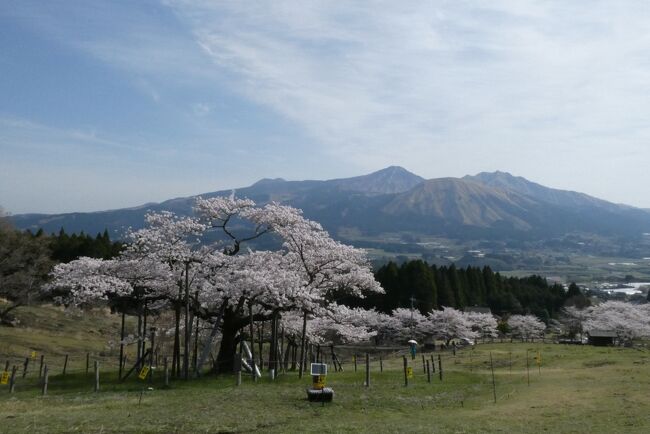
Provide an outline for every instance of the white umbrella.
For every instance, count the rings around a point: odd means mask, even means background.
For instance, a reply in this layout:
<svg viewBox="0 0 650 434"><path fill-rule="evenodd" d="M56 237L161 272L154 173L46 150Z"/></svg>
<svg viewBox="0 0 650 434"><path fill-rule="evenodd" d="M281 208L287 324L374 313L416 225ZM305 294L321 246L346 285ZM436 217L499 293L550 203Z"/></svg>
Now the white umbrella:
<svg viewBox="0 0 650 434"><path fill-rule="evenodd" d="M407 342L410 344L416 344L417 346L417 341L416 341L413 339L412 339Z"/></svg>

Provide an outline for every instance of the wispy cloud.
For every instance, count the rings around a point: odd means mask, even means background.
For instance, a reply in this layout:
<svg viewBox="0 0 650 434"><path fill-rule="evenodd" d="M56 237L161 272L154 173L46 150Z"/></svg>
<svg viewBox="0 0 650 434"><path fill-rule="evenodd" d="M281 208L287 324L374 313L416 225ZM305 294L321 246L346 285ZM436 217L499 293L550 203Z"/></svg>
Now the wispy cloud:
<svg viewBox="0 0 650 434"><path fill-rule="evenodd" d="M650 3L634 1L494 1L350 2L277 0L245 2L216 2L204 0L166 0L159 2L81 2L70 8L18 0L0 11L35 28L47 37L114 70L152 105L136 115L128 129L112 131L108 125L65 128L65 143L75 143L72 131L77 129L86 146L107 139L106 150L143 146L156 156L183 155L189 168L193 159L212 162L214 169L194 172L208 176L219 171L222 185L237 186L243 171L253 176L313 177L322 178L351 175L393 164L400 164L424 176L459 176L484 170L509 170L553 186L580 190L616 201L643 204L637 185L650 183L648 143L649 139L650 87ZM131 99L116 103L116 111L135 102ZM635 172L636 180L621 179L620 173ZM317 160L318 172L308 167Z"/></svg>
<svg viewBox="0 0 650 434"><path fill-rule="evenodd" d="M571 172L587 176L596 169L606 171L612 160L589 157L615 152L622 156L639 154L650 137L650 128L644 120L650 111L649 34L650 5L638 2L426 2L306 2L280 1L254 3L193 1L168 1L192 30L198 43L219 68L230 72L240 93L290 119L311 133L319 146L325 146L332 155L343 156L368 169L400 161L429 176L448 173L455 174L502 167L550 182L549 171L566 178ZM593 177L587 182L573 182L569 185L597 193ZM557 160L585 161L578 169L556 164Z"/></svg>

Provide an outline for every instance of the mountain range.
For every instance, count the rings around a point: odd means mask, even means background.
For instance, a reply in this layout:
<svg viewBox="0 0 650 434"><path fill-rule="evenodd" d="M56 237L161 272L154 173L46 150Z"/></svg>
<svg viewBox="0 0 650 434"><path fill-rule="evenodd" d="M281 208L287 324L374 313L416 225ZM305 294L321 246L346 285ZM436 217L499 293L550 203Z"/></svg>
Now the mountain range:
<svg viewBox="0 0 650 434"><path fill-rule="evenodd" d="M425 179L397 166L392 166L370 174L351 178L327 180L287 181L283 179L263 179L248 187L235 189L237 196L250 198L259 203L274 201L303 209L305 216L321 223L334 237L348 241L369 239L380 240L390 234L408 234L413 237L428 236L461 240L543 240L574 233L629 239L641 238L644 233L650 233L650 211L605 201L581 193L550 188L504 172L482 173L461 178L447 178ZM64 229L69 233L82 231L93 234L108 229L113 237L119 237L127 227L142 228L144 214L149 211L169 210L181 214L191 214L195 196L171 199L160 203L150 203L138 207L98 212L57 214L25 214L12 216L13 224L22 229L36 230L40 228L49 233ZM206 197L231 194L231 189L201 194Z"/></svg>

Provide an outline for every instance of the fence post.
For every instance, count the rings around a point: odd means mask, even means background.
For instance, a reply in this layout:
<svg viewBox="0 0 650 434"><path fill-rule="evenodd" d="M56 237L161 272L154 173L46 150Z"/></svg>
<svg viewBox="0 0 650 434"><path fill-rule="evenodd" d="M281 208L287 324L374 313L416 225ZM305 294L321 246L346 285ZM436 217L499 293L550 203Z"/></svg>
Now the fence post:
<svg viewBox="0 0 650 434"><path fill-rule="evenodd" d="M408 386L408 382L407 365L408 364L406 356L403 356L403 362L404 380L404 384L406 388Z"/></svg>
<svg viewBox="0 0 650 434"><path fill-rule="evenodd" d="M366 379L366 387L369 387L370 385L370 368L369 357L369 353L366 353L365 356L365 365L366 371L365 375Z"/></svg>
<svg viewBox="0 0 650 434"><path fill-rule="evenodd" d="M441 359L441 355L438 355L438 359L439 377L440 381L444 380L443 379L443 372Z"/></svg>
<svg viewBox="0 0 650 434"><path fill-rule="evenodd" d="M97 392L99 391L99 365L97 360L95 360L94 363L94 372L95 376L94 387L94 391Z"/></svg>
<svg viewBox="0 0 650 434"><path fill-rule="evenodd" d="M29 363L29 357L26 357L23 366L23 370L22 377L25 378L27 374Z"/></svg>
<svg viewBox="0 0 650 434"><path fill-rule="evenodd" d="M64 376L66 375L66 371L68 362L69 355L67 353L65 356L63 369L62 374Z"/></svg>
<svg viewBox="0 0 650 434"><path fill-rule="evenodd" d="M48 383L49 378L49 374L47 365L44 366L43 379L42 390L42 394L44 397L47 393Z"/></svg>
<svg viewBox="0 0 650 434"><path fill-rule="evenodd" d="M357 372L357 358L356 353L354 356L353 354L354 367L354 371Z"/></svg>
<svg viewBox="0 0 650 434"><path fill-rule="evenodd" d="M87 353L86 356L86 376L88 376L89 370L89 353Z"/></svg>
<svg viewBox="0 0 650 434"><path fill-rule="evenodd" d="M41 354L40 358L39 371L39 379L42 378L43 373L44 359L44 354Z"/></svg>
<svg viewBox="0 0 650 434"><path fill-rule="evenodd" d="M15 365L13 365L12 371L10 379L10 393L13 394L15 390L15 382L16 378L17 366Z"/></svg>
<svg viewBox="0 0 650 434"><path fill-rule="evenodd" d="M379 357L380 367L380 372L384 373L383 372L383 360L381 355L381 353Z"/></svg>
<svg viewBox="0 0 650 434"><path fill-rule="evenodd" d="M426 363L427 382L430 383L431 383L431 378L430 363L428 359L426 362Z"/></svg>
<svg viewBox="0 0 650 434"><path fill-rule="evenodd" d="M422 361L423 373L426 373L426 369L425 356L423 352L422 357Z"/></svg>
<svg viewBox="0 0 650 434"><path fill-rule="evenodd" d="M432 371L434 374L436 371L434 356L432 353L430 357L431 361Z"/></svg>

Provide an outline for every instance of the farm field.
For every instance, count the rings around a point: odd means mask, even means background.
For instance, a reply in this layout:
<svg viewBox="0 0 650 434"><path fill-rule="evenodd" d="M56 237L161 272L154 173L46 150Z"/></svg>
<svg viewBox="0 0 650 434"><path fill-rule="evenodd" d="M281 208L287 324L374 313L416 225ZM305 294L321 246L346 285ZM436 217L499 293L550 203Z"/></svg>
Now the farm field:
<svg viewBox="0 0 650 434"><path fill-rule="evenodd" d="M450 351L442 353L443 381L438 378L438 369L428 384L420 353L415 360L408 359L414 374L405 388L401 353L383 353L383 373L379 370L378 352L371 352L370 388L364 386L365 374L361 356L355 373L351 352L344 353L344 372L328 374L327 383L337 394L332 404L308 403L305 390L311 382L309 376L299 379L296 372L286 372L273 382L265 376L255 384L246 374L240 387L235 386L235 376L207 377L187 382L173 381L170 389L164 389L161 372L155 372L153 384L133 377L120 384L108 359L93 355L100 360L100 392L93 392L93 374L85 375L85 352L71 353L67 376L61 377L63 351L55 352L58 345L73 342L66 350L100 348L105 335L93 329L89 320L84 336L66 336L65 328L47 332L34 322L28 330L1 328L3 344L0 357L13 356L12 365L18 362L13 351L28 351L43 342L28 342L43 333L48 346L42 349L51 364L48 395L40 396L37 356L24 380L18 375L15 394L10 394L6 385L0 386L0 432L401 432L650 432L649 398L650 378L650 352L643 348L603 348L536 343L504 343L484 344L458 351L455 357ZM105 332L114 332L113 316L98 317L93 321ZM497 403L494 402L490 355L494 362ZM533 358L539 351L542 357L541 369ZM527 350L529 355L529 386L526 365ZM433 354L435 362L440 353L426 353L427 360ZM52 309L43 318L59 315ZM30 308L34 317L40 308ZM12 348L12 354L4 354L7 348Z"/></svg>

